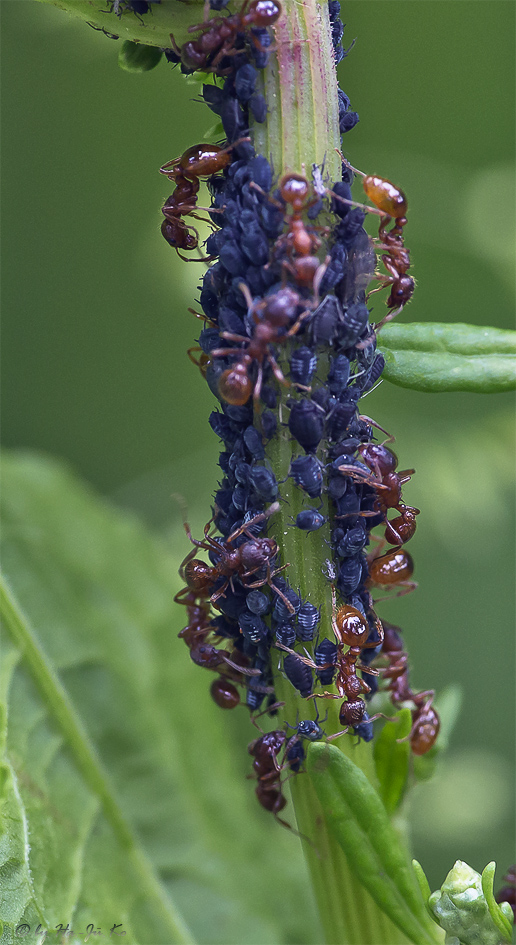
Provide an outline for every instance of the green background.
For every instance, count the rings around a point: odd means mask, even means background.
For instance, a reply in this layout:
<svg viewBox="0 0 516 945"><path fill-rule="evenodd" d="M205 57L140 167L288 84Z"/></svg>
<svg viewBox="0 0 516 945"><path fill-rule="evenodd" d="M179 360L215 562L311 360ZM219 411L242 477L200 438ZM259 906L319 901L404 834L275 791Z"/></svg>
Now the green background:
<svg viewBox="0 0 516 945"><path fill-rule="evenodd" d="M206 520L217 476L217 442L205 420L215 403L186 354L201 326L188 311L203 266L181 263L159 235L160 207L168 192L157 168L209 134L213 118L178 72L164 63L145 75L130 75L117 68L118 44L51 8L26 0L2 0L3 38L3 440L5 447L39 449L65 459L98 489L167 533L179 523L179 513L170 493L183 493L196 526ZM412 548L420 587L415 595L383 605L380 614L405 628L416 686L441 688L458 680L464 691L463 710L438 779L417 789L412 802L415 855L423 862L433 889L458 857L480 870L493 857L503 871L513 859L512 798L514 691L514 582L512 554L514 449L511 395L418 394L384 384L364 402L363 410L394 434L401 466L418 469L405 497L422 510ZM343 3L346 46L356 35L357 43L340 67L340 81L362 121L344 140L345 153L356 167L388 177L408 193L410 211L406 236L419 286L402 320L464 321L513 328L514 5L510 2L392 2ZM264 817L264 828L272 844L277 826Z"/></svg>

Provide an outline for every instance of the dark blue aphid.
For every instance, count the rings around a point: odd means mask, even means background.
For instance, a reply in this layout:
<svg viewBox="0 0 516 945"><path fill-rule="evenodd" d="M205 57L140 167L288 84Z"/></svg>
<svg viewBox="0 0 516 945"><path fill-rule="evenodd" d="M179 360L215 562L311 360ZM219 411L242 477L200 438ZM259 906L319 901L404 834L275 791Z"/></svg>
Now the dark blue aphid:
<svg viewBox="0 0 516 945"><path fill-rule="evenodd" d="M308 453L315 452L322 438L324 429L324 414L320 407L315 403L307 399L303 399L292 403L288 423L290 432L302 448Z"/></svg>
<svg viewBox="0 0 516 945"><path fill-rule="evenodd" d="M236 95L240 102L247 103L255 91L256 84L258 77L258 72L252 64L246 63L239 68L236 73L234 79L234 86Z"/></svg>
<svg viewBox="0 0 516 945"><path fill-rule="evenodd" d="M359 586L363 579L367 574L367 569L364 574L365 560L359 555L346 559L340 566L337 579L337 586L341 594L346 597L353 593Z"/></svg>
<svg viewBox="0 0 516 945"><path fill-rule="evenodd" d="M331 394L337 397L343 394L347 387L350 375L350 363L348 358L341 354L331 358L327 382Z"/></svg>
<svg viewBox="0 0 516 945"><path fill-rule="evenodd" d="M319 609L306 600L300 607L297 614L297 637L302 642L308 642L312 640L320 619Z"/></svg>
<svg viewBox="0 0 516 945"><path fill-rule="evenodd" d="M305 698L312 694L313 686L313 677L310 669L296 654L289 654L284 658L283 667L285 674L295 689L299 691L300 695Z"/></svg>
<svg viewBox="0 0 516 945"><path fill-rule="evenodd" d="M268 635L268 628L260 616L255 614L244 611L239 616L238 620L240 629L245 639L256 645L260 642L267 639Z"/></svg>
<svg viewBox="0 0 516 945"><path fill-rule="evenodd" d="M322 527L326 523L326 518L318 510L311 508L307 508L298 513L296 517L295 524L296 527L307 532L315 531Z"/></svg>
<svg viewBox="0 0 516 945"><path fill-rule="evenodd" d="M307 346L303 346L294 350L291 356L290 363L290 378L293 383L298 384L305 387L309 387L317 366L317 357L313 351Z"/></svg>
<svg viewBox="0 0 516 945"><path fill-rule="evenodd" d="M312 720L304 720L299 722L296 728L297 733L300 737L310 741L318 741L325 735L320 725L316 722Z"/></svg>
<svg viewBox="0 0 516 945"><path fill-rule="evenodd" d="M331 685L334 677L338 650L337 644L331 641L327 638L323 638L314 649L314 661L317 667L316 674L321 684L325 686Z"/></svg>
<svg viewBox="0 0 516 945"><path fill-rule="evenodd" d="M253 614L262 615L269 611L270 601L267 595L259 590L252 590L247 594L246 601L247 607Z"/></svg>
<svg viewBox="0 0 516 945"><path fill-rule="evenodd" d="M293 613L297 613L299 611L301 604L301 600L300 598L293 589L287 586L287 587L282 593L293 609L290 609L282 598L277 596L274 604L273 613L273 617L278 623L289 619Z"/></svg>
<svg viewBox="0 0 516 945"><path fill-rule="evenodd" d="M287 744L287 749L285 755L285 760L288 764L291 771L298 774L305 757L305 752L301 741L297 739L292 739Z"/></svg>
<svg viewBox="0 0 516 945"><path fill-rule="evenodd" d="M265 466L254 466L251 471L249 478L249 486L256 495L265 502L271 502L277 498L279 490L278 484L273 472Z"/></svg>
<svg viewBox="0 0 516 945"><path fill-rule="evenodd" d="M357 725L352 727L355 734L365 742L370 742L373 738L373 725L369 718L368 714L366 711L364 714L363 721Z"/></svg>
<svg viewBox="0 0 516 945"><path fill-rule="evenodd" d="M292 622L285 621L278 624L275 629L276 642L292 650L296 640L296 631Z"/></svg>
<svg viewBox="0 0 516 945"><path fill-rule="evenodd" d="M352 557L362 551L368 541L368 537L365 525L362 523L358 523L350 528L348 528L343 536L337 543L336 550L338 556L344 558Z"/></svg>
<svg viewBox="0 0 516 945"><path fill-rule="evenodd" d="M322 468L320 463L312 454L292 460L290 467L290 475L294 480L312 499L321 496L323 481Z"/></svg>

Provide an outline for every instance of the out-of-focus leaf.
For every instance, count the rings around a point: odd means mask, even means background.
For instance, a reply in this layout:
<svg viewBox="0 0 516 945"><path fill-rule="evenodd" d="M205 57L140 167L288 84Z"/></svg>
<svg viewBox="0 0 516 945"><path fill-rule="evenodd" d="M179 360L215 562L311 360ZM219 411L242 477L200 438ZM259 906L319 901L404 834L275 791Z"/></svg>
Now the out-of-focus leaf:
<svg viewBox="0 0 516 945"><path fill-rule="evenodd" d="M404 707L399 714L397 722L386 724L379 735L375 738L373 747L376 773L379 781L380 795L388 813L393 814L402 802L406 789L408 781L409 764L411 753L410 743L407 737L411 731L412 719L410 709Z"/></svg>
<svg viewBox="0 0 516 945"><path fill-rule="evenodd" d="M476 326L460 323L427 323L391 324L384 327L379 335L379 345L385 358L384 378L399 386L427 392L467 391L481 393L495 393L514 389L516 385L516 331Z"/></svg>
<svg viewBox="0 0 516 945"><path fill-rule="evenodd" d="M13 597L23 604L7 607L8 624L0 677L1 701L9 704L9 730L4 734L9 775L0 887L5 900L0 916L11 928L22 920L51 929L60 922L84 933L87 924L124 923L125 941L168 945L183 939L171 896L199 941L212 943L275 943L283 939L307 942L317 936L297 840L259 808L245 773L251 769L245 748L250 735L246 713L221 713L209 698L210 675L195 667L177 633L185 616L172 600L179 587L176 568L187 549L183 532L175 557L136 521L99 500L57 463L31 456L6 456L3 465L3 565ZM6 923L3 943L13 937Z"/></svg>

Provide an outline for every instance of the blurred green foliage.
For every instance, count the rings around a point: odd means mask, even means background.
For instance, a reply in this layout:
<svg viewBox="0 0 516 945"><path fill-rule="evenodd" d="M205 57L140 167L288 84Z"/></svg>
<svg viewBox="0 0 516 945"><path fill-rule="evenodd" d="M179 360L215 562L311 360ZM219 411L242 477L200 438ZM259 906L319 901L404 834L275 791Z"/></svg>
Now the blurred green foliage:
<svg viewBox="0 0 516 945"><path fill-rule="evenodd" d="M201 325L188 313L203 266L182 263L159 236L160 207L167 190L157 168L205 137L214 121L204 106L191 103L196 90L165 62L146 75L132 75L118 69L119 44L41 4L3 0L3 91L4 445L40 449L67 459L90 482L164 531L175 530L180 516L170 493L180 491L188 499L196 528L206 520L217 475L217 442L205 423L214 401L185 355ZM492 858L504 869L513 858L510 818L512 764L514 581L512 563L513 492L512 395L421 394L384 384L364 402L363 410L394 434L401 465L418 469L405 498L422 509L412 546L420 588L415 595L382 605L381 614L404 627L416 686L441 688L456 679L464 688L464 707L446 759L435 781L418 788L413 799L414 851L435 888L458 856L479 870ZM457 321L512 328L514 307L512 207L514 135L514 5L506 2L352 2L343 3L347 45L357 35L357 43L340 67L340 81L362 121L344 140L345 153L358 168L390 178L408 193L410 211L406 237L419 287L402 321ZM458 778L463 793L462 818L452 811ZM273 818L264 828L271 843L279 842ZM375 315L385 310L382 296L375 296ZM175 554L181 558L185 542L181 538Z"/></svg>

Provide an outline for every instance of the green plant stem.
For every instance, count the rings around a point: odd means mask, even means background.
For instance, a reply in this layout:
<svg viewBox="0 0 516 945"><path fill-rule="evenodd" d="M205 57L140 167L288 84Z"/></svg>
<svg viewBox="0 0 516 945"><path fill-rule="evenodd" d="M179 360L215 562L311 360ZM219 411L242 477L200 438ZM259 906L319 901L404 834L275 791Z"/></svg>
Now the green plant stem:
<svg viewBox="0 0 516 945"><path fill-rule="evenodd" d="M312 163L323 164L331 180L340 179L340 161L336 149L340 148L337 102L337 81L326 5L309 0L303 3L288 0L283 4L285 13L275 27L275 50L265 71L264 86L269 112L267 124L254 127L256 150L271 159L276 175L289 170L309 174ZM307 839L303 845L327 943L343 945L404 945L408 940L376 904L357 879L341 848L329 831L313 788L307 775L289 781L299 830ZM281 509L273 519L274 534L281 546L290 585L301 592L302 598L321 606L321 635L332 637L331 624L332 605L330 583L322 572L323 561L329 557L331 524L304 536L290 524L303 506L303 493L287 478L293 449L288 429L281 425L283 405L289 394L281 394L279 433L270 446L269 456L278 482L284 480ZM279 671L274 679L278 699L285 702L284 715L292 726L301 717L314 717L313 700L306 700L306 715L300 697ZM361 742L358 746L344 736L337 744L363 771L372 783L376 784L371 746ZM328 734L339 731L338 701L325 699L322 715L329 709L324 728ZM328 519L328 502L326 497L321 510ZM323 356L318 369L324 371Z"/></svg>

